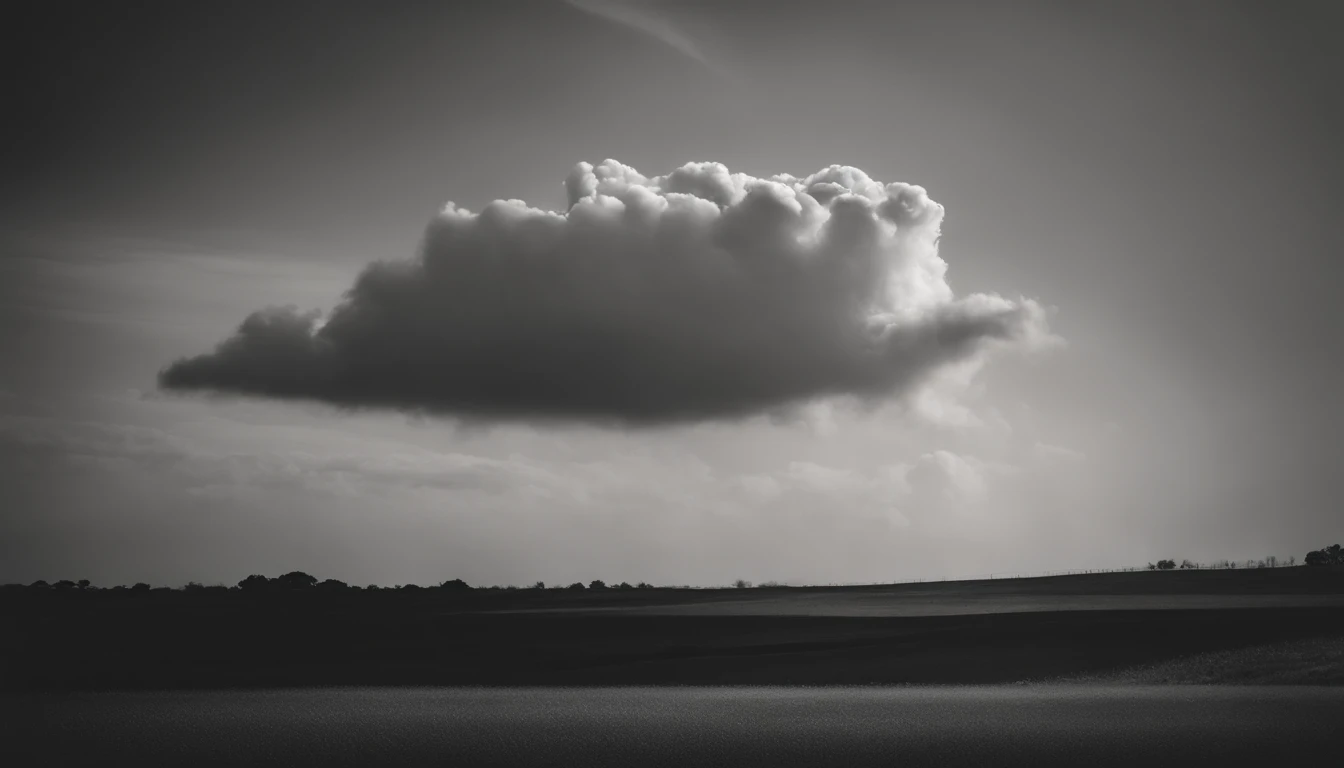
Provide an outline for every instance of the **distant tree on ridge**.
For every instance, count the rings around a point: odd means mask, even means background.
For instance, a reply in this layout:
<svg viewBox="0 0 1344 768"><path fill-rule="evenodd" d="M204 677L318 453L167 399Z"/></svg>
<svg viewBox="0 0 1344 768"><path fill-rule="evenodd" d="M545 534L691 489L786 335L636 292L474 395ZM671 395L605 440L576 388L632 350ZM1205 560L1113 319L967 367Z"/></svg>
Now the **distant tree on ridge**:
<svg viewBox="0 0 1344 768"><path fill-rule="evenodd" d="M1344 549L1342 549L1340 544L1335 544L1320 550L1315 550L1307 553L1305 560L1306 565L1311 566L1319 566L1344 565Z"/></svg>
<svg viewBox="0 0 1344 768"><path fill-rule="evenodd" d="M314 587L318 582L317 578L301 571L294 571L278 577L274 580L274 586L284 589L304 589Z"/></svg>
<svg viewBox="0 0 1344 768"><path fill-rule="evenodd" d="M239 581L237 585L241 590L248 591L256 591L264 589L270 586L271 582L266 576L258 574L253 574Z"/></svg>

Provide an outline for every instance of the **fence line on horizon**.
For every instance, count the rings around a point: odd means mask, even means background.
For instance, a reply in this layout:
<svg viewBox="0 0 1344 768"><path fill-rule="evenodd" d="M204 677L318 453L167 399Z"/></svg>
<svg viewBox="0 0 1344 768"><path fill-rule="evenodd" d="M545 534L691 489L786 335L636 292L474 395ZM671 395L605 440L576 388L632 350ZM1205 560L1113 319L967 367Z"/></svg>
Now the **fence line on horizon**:
<svg viewBox="0 0 1344 768"><path fill-rule="evenodd" d="M1157 569L1144 566L1128 566L1112 568L1072 569L1043 571L1007 571L943 577L923 577L883 582L836 582L820 584L791 584L783 582L767 582L756 586L802 587L807 586L838 587L890 586L911 584L985 580L1040 578L1070 575L1101 574L1174 570L1251 570L1267 568L1299 567L1301 562L1267 558L1263 560L1223 561L1210 564L1188 562L1170 569Z"/></svg>

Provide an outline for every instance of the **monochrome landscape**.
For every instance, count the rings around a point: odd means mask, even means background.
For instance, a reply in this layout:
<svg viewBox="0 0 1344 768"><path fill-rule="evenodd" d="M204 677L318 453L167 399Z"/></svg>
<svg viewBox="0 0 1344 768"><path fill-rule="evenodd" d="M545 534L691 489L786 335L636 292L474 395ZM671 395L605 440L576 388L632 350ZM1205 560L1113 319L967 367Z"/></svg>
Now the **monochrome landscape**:
<svg viewBox="0 0 1344 768"><path fill-rule="evenodd" d="M1329 1L1003 2L588 0L151 3L21 3L11 15L0 224L0 760L6 765L1230 764L1338 753L1334 724L1344 718L1344 536L1337 468L1344 462L1339 245L1342 9Z"/></svg>

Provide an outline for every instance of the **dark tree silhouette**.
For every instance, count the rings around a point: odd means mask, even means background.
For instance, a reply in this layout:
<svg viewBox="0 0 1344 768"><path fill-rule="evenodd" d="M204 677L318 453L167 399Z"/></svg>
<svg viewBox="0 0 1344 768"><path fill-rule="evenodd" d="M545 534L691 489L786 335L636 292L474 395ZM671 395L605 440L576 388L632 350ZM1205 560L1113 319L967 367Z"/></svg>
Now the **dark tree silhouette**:
<svg viewBox="0 0 1344 768"><path fill-rule="evenodd" d="M271 580L263 575L253 574L240 581L237 586L244 591L258 591L263 590L271 586Z"/></svg>
<svg viewBox="0 0 1344 768"><path fill-rule="evenodd" d="M54 586L58 589L71 589L76 587L75 582L68 580L63 579L56 582Z"/></svg>
<svg viewBox="0 0 1344 768"><path fill-rule="evenodd" d="M574 582L567 587L567 589L572 590L582 590L586 587L580 582Z"/></svg>
<svg viewBox="0 0 1344 768"><path fill-rule="evenodd" d="M602 590L608 588L604 581L600 580L594 580L589 584L588 588L594 590Z"/></svg>
<svg viewBox="0 0 1344 768"><path fill-rule="evenodd" d="M1311 551L1307 553L1305 560L1306 565L1315 566L1344 565L1344 549L1342 549L1340 544L1335 544L1319 550Z"/></svg>
<svg viewBox="0 0 1344 768"><path fill-rule="evenodd" d="M152 587L147 583L143 582L138 582L131 587L131 591L141 592L144 591L149 591Z"/></svg>
<svg viewBox="0 0 1344 768"><path fill-rule="evenodd" d="M1170 570L1174 569L1178 566L1175 561L1171 559L1158 560L1157 567L1158 570Z"/></svg>
<svg viewBox="0 0 1344 768"><path fill-rule="evenodd" d="M341 591L347 589L348 585L344 582L334 579L326 579L317 585L318 588L327 591Z"/></svg>
<svg viewBox="0 0 1344 768"><path fill-rule="evenodd" d="M91 582L87 579L81 579L76 582L78 588L83 589L89 589Z"/></svg>
<svg viewBox="0 0 1344 768"><path fill-rule="evenodd" d="M441 589L452 591L459 591L470 590L473 588L464 581L460 579L452 579L443 582L439 585Z"/></svg>
<svg viewBox="0 0 1344 768"><path fill-rule="evenodd" d="M278 577L274 580L276 586L282 589L304 589L314 587L317 583L317 578L301 571L294 571Z"/></svg>
<svg viewBox="0 0 1344 768"><path fill-rule="evenodd" d="M44 580L39 579L30 584L30 588L39 589L49 589L51 585Z"/></svg>

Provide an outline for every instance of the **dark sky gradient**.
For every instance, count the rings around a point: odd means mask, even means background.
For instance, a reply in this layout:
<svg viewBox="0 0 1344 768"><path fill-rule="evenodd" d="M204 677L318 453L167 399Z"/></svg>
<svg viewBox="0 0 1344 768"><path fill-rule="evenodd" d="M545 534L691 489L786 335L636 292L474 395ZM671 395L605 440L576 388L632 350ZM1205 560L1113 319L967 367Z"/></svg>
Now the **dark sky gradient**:
<svg viewBox="0 0 1344 768"><path fill-rule="evenodd" d="M1296 554L1340 538L1341 429L1339 180L1344 174L1338 3L661 3L645 11L693 41L704 62L612 19L562 3L45 3L7 8L7 97L0 213L0 580L212 581L297 568L355 581L638 579L701 583L743 578L861 579L1132 563L1170 556L1204 559ZM653 175L701 159L760 176L849 163L882 180L922 184L947 210L941 248L956 292L997 291L1058 307L1051 326L1069 345L1047 355L996 359L972 380L953 373L916 406L873 415L837 411L802 424L711 425L650 435L594 430L463 430L438 422L270 403L170 398L153 393L156 373L171 360L208 349L251 311L273 303L330 309L366 262L412 256L430 218L448 199L476 210L497 197L562 208L564 175L575 162L613 157ZM899 511L895 528L870 509Z"/></svg>

